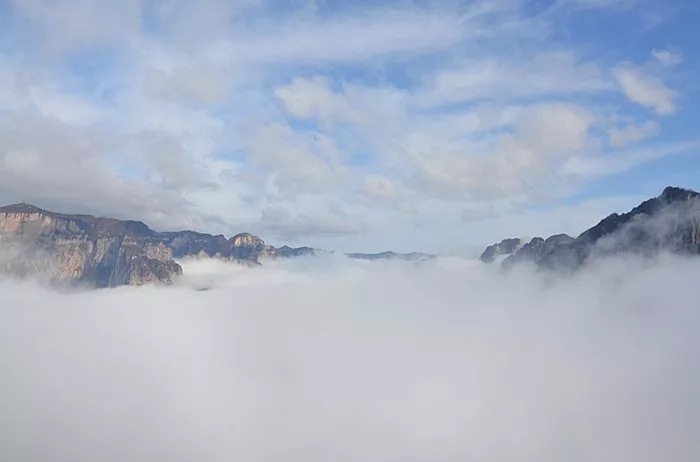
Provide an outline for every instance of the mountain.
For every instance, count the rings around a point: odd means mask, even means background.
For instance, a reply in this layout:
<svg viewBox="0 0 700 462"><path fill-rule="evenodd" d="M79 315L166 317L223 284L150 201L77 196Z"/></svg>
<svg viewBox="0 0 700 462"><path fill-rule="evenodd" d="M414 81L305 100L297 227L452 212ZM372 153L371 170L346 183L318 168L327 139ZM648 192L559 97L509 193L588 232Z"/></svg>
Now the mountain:
<svg viewBox="0 0 700 462"><path fill-rule="evenodd" d="M39 276L55 282L68 282L97 287L111 287L123 285L140 285L153 282L171 284L178 275L182 274L182 269L175 259L190 257L216 258L256 266L268 259L319 256L330 253L309 247L269 246L260 238L248 233L241 233L229 238L187 230L172 232L156 232L140 221L120 220L89 215L55 213L27 204L15 204L0 208L0 272L22 276L29 275ZM403 254L385 252L376 254L346 253L347 258L371 260L390 259L421 261L434 256L420 253Z"/></svg>
<svg viewBox="0 0 700 462"><path fill-rule="evenodd" d="M131 221L122 221L85 215L69 215L49 212L27 204L16 204L0 208L0 241L2 248L0 255L0 269L18 275L39 274L56 281L72 281L102 287L153 282L171 283L174 276L181 274L182 269L172 258L171 250L166 246L157 242L144 242L142 237L153 232L143 223Z"/></svg>
<svg viewBox="0 0 700 462"><path fill-rule="evenodd" d="M262 239L248 233L241 233L227 239L222 235L213 235L191 231L165 232L159 233L149 230L151 234L143 237L141 241L147 244L162 244L171 250L173 258L194 257L207 257L238 261L242 263L258 264L264 259L270 257L277 257L275 247L266 245Z"/></svg>
<svg viewBox="0 0 700 462"><path fill-rule="evenodd" d="M480 256L481 262L490 263L496 260L496 258L502 255L511 255L518 251L523 246L524 242L519 238L507 238L498 243L488 246Z"/></svg>
<svg viewBox="0 0 700 462"><path fill-rule="evenodd" d="M158 233L139 221L120 220L84 215L55 213L27 204L15 204L0 208L0 271L20 275L39 275L53 281L71 282L98 287L110 287L122 285L139 285L152 282L171 284L174 278L182 273L182 268L173 258L192 257L213 257L257 266L265 258L304 254L308 248L294 249L285 246L279 256L277 249L266 245L262 239L247 233L238 234L228 239L221 235L216 236L190 231L168 232Z"/></svg>
<svg viewBox="0 0 700 462"><path fill-rule="evenodd" d="M562 234L552 236L545 240L539 237L533 239L514 252L502 262L502 268L510 268L519 263L530 262L543 269L564 270L573 270L596 258L628 253L652 257L662 251L686 255L700 255L700 193L691 190L668 186L658 196L645 201L627 213L610 215L575 238ZM482 261L494 261L488 257L495 251L490 249L501 244L494 244L485 250Z"/></svg>
<svg viewBox="0 0 700 462"><path fill-rule="evenodd" d="M529 262L538 263L543 257L549 253L556 247L572 243L575 239L565 234L558 234L550 237L545 240L539 237L534 238L519 249L506 258L501 264L505 267L509 267L520 262Z"/></svg>
<svg viewBox="0 0 700 462"><path fill-rule="evenodd" d="M317 256L319 252L324 252L307 246L295 248L293 248L285 245L281 247L276 249L278 257L287 258L306 256Z"/></svg>

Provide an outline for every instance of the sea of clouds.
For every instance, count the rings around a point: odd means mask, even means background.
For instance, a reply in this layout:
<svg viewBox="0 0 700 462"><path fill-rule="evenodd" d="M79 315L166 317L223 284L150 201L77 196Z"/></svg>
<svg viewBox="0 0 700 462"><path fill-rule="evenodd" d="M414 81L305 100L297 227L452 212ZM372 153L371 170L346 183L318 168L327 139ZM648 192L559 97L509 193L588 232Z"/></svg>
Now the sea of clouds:
<svg viewBox="0 0 700 462"><path fill-rule="evenodd" d="M216 261L184 261L185 276L173 287L128 287L89 291L59 291L31 281L3 280L0 290L0 460L43 462L203 461L300 462L567 461L695 461L700 453L700 402L698 260L665 257L655 260L608 260L570 277L536 274L525 268L503 275L495 267L457 258L441 258L422 263L353 261L339 258L289 260L252 269Z"/></svg>

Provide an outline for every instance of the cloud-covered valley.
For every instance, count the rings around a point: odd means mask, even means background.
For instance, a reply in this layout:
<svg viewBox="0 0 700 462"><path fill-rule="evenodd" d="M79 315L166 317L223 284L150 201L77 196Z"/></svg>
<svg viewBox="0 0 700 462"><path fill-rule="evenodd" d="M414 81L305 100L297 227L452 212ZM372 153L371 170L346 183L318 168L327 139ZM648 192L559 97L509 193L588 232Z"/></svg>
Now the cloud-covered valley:
<svg viewBox="0 0 700 462"><path fill-rule="evenodd" d="M279 262L254 269L208 260L184 262L184 275L174 287L143 286L91 291L57 291L30 281L5 280L0 283L0 364L4 373L0 386L0 459L10 461L293 461L620 461L694 461L700 448L696 435L700 419L700 374L694 365L699 346L696 282L700 261L663 257L654 261L607 260L567 278L534 274L524 267L505 275L493 267L458 258L441 258L422 263L368 262L331 258Z"/></svg>

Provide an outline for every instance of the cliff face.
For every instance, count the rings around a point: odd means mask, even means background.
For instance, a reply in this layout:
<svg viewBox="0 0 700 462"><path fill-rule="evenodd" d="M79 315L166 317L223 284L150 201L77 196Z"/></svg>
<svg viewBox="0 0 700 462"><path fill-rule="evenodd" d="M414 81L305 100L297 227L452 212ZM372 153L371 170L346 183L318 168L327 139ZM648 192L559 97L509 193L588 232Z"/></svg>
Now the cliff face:
<svg viewBox="0 0 700 462"><path fill-rule="evenodd" d="M236 261L244 264L257 265L264 259L278 257L276 249L266 245L262 239L247 233L239 234L229 239L191 231L158 233L139 221L123 221L86 215L72 215L49 212L26 204L18 204L0 208L0 271L20 275L35 275L59 282L73 282L99 287L110 287L122 285L140 285L153 282L171 284L176 276L183 272L173 258L192 257L210 257Z"/></svg>
<svg viewBox="0 0 700 462"><path fill-rule="evenodd" d="M700 194L694 191L668 186L660 195L644 202L627 213L610 215L574 239L565 235L555 235L546 240L535 238L503 262L505 269L521 262L531 262L542 268L558 270L570 270L578 268L591 259L625 253L653 256L663 251L679 254L692 255L700 254Z"/></svg>
<svg viewBox="0 0 700 462"><path fill-rule="evenodd" d="M192 231L156 232L140 221L120 220L83 215L54 213L26 204L16 204L0 208L0 273L9 273L21 276L32 275L59 282L73 282L98 287L110 287L122 285L140 285L152 282L170 284L183 271L174 259L187 258L214 258L256 266L269 259L309 256L319 256L328 252L308 247L293 248L288 246L278 248L268 245L260 238L249 233L239 233L228 239L221 235L214 235ZM370 260L393 259L423 261L434 256L420 253L402 254L385 252L377 254L344 254L349 258Z"/></svg>
<svg viewBox="0 0 700 462"><path fill-rule="evenodd" d="M575 239L565 234L560 234L549 237L545 240L537 236L517 250L502 262L502 267L509 267L515 264L528 262L537 264L556 247L572 243Z"/></svg>
<svg viewBox="0 0 700 462"><path fill-rule="evenodd" d="M505 255L512 255L520 249L524 243L518 238L508 238L510 239L505 239L498 243L488 246L484 251L480 257L481 262L492 263L498 256Z"/></svg>
<svg viewBox="0 0 700 462"><path fill-rule="evenodd" d="M142 245L135 234L131 232L132 222L122 222L88 216L55 214L24 204L0 208L0 269L15 274L24 275L33 274L42 276L54 281L77 282L100 287L124 285L139 285L151 282L172 283L172 278L182 272L180 266L172 260L172 254L165 246L154 244Z"/></svg>
<svg viewBox="0 0 700 462"><path fill-rule="evenodd" d="M277 258L277 252L274 247L266 245L264 241L258 237L247 233L238 234L227 240L223 235L213 235L189 231L181 231L177 232L154 233L145 240L152 244L161 244L170 249L174 258L190 257L215 258L255 265L268 258Z"/></svg>
<svg viewBox="0 0 700 462"><path fill-rule="evenodd" d="M318 251L319 250L309 247L303 247L293 248L286 245L276 249L278 256L284 258L288 258L304 256L316 256Z"/></svg>

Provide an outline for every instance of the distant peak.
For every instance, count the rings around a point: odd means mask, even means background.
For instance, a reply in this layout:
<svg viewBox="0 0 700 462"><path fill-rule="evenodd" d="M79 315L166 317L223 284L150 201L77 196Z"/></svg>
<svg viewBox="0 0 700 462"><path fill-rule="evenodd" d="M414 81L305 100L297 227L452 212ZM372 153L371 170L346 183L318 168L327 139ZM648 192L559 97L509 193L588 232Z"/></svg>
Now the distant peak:
<svg viewBox="0 0 700 462"><path fill-rule="evenodd" d="M228 240L234 247L238 247L263 246L265 245L264 241L260 238L251 234L246 232L247 233L240 233L235 235Z"/></svg>
<svg viewBox="0 0 700 462"><path fill-rule="evenodd" d="M661 194L660 198L667 202L675 202L687 200L688 198L700 196L697 192L690 190L678 187L671 186L667 186Z"/></svg>
<svg viewBox="0 0 700 462"><path fill-rule="evenodd" d="M231 239L242 238L249 238L256 237L251 234L252 233L245 232L241 232L243 233L239 233L231 237Z"/></svg>
<svg viewBox="0 0 700 462"><path fill-rule="evenodd" d="M13 204L1 207L0 208L0 213L48 213L48 212L33 205L25 203L16 203L18 204Z"/></svg>

